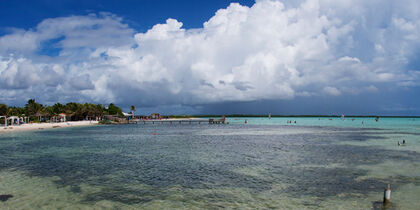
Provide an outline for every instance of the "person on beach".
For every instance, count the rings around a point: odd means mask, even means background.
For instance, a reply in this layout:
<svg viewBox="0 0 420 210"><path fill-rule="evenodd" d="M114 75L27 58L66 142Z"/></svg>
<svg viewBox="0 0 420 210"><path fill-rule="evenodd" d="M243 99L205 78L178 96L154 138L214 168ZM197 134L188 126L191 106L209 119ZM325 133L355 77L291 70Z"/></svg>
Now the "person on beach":
<svg viewBox="0 0 420 210"><path fill-rule="evenodd" d="M401 146L401 144L398 140L397 145L400 146Z"/></svg>

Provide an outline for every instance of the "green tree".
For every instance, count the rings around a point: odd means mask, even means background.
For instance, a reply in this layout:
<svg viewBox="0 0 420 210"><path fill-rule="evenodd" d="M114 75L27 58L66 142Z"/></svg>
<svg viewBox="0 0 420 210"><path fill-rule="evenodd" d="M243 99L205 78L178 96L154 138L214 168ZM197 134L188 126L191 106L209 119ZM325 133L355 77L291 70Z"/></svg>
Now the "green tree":
<svg viewBox="0 0 420 210"><path fill-rule="evenodd" d="M52 117L56 115L56 112L55 114L53 106L46 106L48 107L44 107L42 111L42 112L45 116Z"/></svg>
<svg viewBox="0 0 420 210"><path fill-rule="evenodd" d="M108 113L111 115L116 115L123 116L121 108L120 109L117 105L116 107L112 102L110 105L109 103L108 109Z"/></svg>
<svg viewBox="0 0 420 210"><path fill-rule="evenodd" d="M8 115L9 109L9 107L5 104L0 104L0 116L4 116Z"/></svg>
<svg viewBox="0 0 420 210"><path fill-rule="evenodd" d="M54 114L56 115L62 113L66 112L65 111L65 108L63 104L59 103L57 103L52 106Z"/></svg>
<svg viewBox="0 0 420 210"><path fill-rule="evenodd" d="M96 105L95 108L96 116L102 116L106 114L106 111L104 106L100 104Z"/></svg>
<svg viewBox="0 0 420 210"><path fill-rule="evenodd" d="M6 115L11 116L19 116L24 115L25 111L25 109L20 107L9 107L8 114Z"/></svg>
<svg viewBox="0 0 420 210"><path fill-rule="evenodd" d="M70 102L65 105L65 113L70 116L71 116L71 120L82 120L83 118L83 105L78 103Z"/></svg>
<svg viewBox="0 0 420 210"><path fill-rule="evenodd" d="M96 105L88 103L85 103L83 106L83 115L84 119L90 119L97 116Z"/></svg>
<svg viewBox="0 0 420 210"><path fill-rule="evenodd" d="M48 117L50 118L61 113L67 114L69 120L74 120L93 119L97 117L103 117L103 115L107 114L123 116L121 108L120 108L112 103L106 108L100 104L94 104L86 103L84 104L71 102L64 105L59 103L57 103L51 106L44 106L36 102L35 99L29 99L23 108L19 107L9 107L4 104L0 104L0 115L28 116L33 120L40 120L44 117ZM135 107L131 105L131 110L135 112Z"/></svg>
<svg viewBox="0 0 420 210"><path fill-rule="evenodd" d="M35 99L29 99L26 105L25 104L25 109L27 116L33 116L38 115L38 117L41 113L43 106L35 101Z"/></svg>

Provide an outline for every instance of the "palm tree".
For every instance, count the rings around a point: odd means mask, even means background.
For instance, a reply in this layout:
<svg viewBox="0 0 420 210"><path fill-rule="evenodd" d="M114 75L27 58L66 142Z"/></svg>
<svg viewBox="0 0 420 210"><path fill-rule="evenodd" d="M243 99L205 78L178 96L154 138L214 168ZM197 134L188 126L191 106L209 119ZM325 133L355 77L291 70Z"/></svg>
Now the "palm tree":
<svg viewBox="0 0 420 210"><path fill-rule="evenodd" d="M48 107L44 107L41 112L42 112L43 115L47 117L48 117L49 120L55 116L54 109L52 106L46 106Z"/></svg>
<svg viewBox="0 0 420 210"><path fill-rule="evenodd" d="M6 123L7 119L7 115L9 111L9 109L7 105L5 104L0 104L0 121L3 117L5 122L3 123L6 124L7 122Z"/></svg>
<svg viewBox="0 0 420 210"><path fill-rule="evenodd" d="M5 104L0 104L0 116L6 116L7 115L9 111L9 107Z"/></svg>
<svg viewBox="0 0 420 210"><path fill-rule="evenodd" d="M61 113L65 113L69 120L97 119L102 119L105 114L114 115L123 116L121 108L111 103L106 107L100 104L96 104L98 105L88 103L82 104L80 103L70 102L64 105L59 103L57 103L51 106L45 106L36 102L35 99L29 99L24 107L9 107L5 104L0 104L0 116L19 116L30 117L29 121L30 120L37 120L41 121L41 117L49 118L53 118ZM134 116L135 107L131 105L132 115Z"/></svg>
<svg viewBox="0 0 420 210"><path fill-rule="evenodd" d="M132 118L134 118L134 113L136 110L135 106L133 104L132 106L131 104L130 109L132 112Z"/></svg>
<svg viewBox="0 0 420 210"><path fill-rule="evenodd" d="M27 115L30 116L36 116L40 119L42 108L43 110L43 105L36 102L35 99L29 99L26 105L25 106L25 110Z"/></svg>

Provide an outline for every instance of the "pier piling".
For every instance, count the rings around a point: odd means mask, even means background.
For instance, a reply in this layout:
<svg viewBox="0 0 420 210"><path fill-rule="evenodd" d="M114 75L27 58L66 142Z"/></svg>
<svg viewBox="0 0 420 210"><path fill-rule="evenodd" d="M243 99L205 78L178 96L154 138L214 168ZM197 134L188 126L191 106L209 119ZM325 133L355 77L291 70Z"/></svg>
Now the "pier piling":
<svg viewBox="0 0 420 210"><path fill-rule="evenodd" d="M388 184L387 188L384 189L384 194L383 201L384 205L388 205L390 203L391 195L391 191L390 184Z"/></svg>

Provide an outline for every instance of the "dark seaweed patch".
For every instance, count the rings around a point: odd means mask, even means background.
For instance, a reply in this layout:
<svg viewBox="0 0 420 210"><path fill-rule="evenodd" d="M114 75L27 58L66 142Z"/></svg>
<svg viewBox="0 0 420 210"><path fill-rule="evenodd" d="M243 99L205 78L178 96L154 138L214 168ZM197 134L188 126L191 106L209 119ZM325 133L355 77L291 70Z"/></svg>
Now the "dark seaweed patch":
<svg viewBox="0 0 420 210"><path fill-rule="evenodd" d="M13 195L7 194L3 194L5 195L0 195L0 201L4 202L13 197Z"/></svg>

